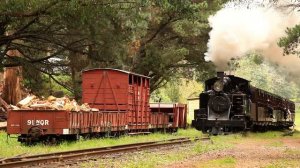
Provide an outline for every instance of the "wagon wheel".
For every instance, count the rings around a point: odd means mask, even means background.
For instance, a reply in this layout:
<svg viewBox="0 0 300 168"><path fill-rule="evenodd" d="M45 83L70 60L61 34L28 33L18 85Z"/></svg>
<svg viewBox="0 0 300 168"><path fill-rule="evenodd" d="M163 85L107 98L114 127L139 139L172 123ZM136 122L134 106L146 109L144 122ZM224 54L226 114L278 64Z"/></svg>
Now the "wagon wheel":
<svg viewBox="0 0 300 168"><path fill-rule="evenodd" d="M129 131L127 130L126 130L122 133L126 136L128 136L129 135Z"/></svg>
<svg viewBox="0 0 300 168"><path fill-rule="evenodd" d="M82 135L85 140L91 139L91 135L88 133L83 135Z"/></svg>
<svg viewBox="0 0 300 168"><path fill-rule="evenodd" d="M40 127L35 126L33 127L31 127L28 132L29 136L36 138L37 138L42 135L42 129L38 128Z"/></svg>
<svg viewBox="0 0 300 168"><path fill-rule="evenodd" d="M46 145L56 145L58 142L56 137L49 136L42 142Z"/></svg>

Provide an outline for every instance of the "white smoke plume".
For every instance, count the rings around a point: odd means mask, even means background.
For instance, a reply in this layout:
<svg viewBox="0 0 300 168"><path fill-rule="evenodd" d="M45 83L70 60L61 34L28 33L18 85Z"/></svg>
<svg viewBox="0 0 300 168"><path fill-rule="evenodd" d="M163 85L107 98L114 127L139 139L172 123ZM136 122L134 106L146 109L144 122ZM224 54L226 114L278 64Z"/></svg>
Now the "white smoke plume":
<svg viewBox="0 0 300 168"><path fill-rule="evenodd" d="M280 38L286 35L285 31L287 27L292 27L300 23L300 12L283 10L276 7L272 7L263 5L249 8L250 7L231 7L229 5L219 11L213 16L209 16L209 23L212 28L210 34L210 39L208 43L208 50L205 57L207 61L212 61L216 65L218 70L226 70L228 62L231 58L236 58L244 56L248 53L253 51L261 53L265 58L267 60L280 66L285 69L290 73L300 73L300 59L294 55L283 56L283 49L278 46L277 44Z"/></svg>

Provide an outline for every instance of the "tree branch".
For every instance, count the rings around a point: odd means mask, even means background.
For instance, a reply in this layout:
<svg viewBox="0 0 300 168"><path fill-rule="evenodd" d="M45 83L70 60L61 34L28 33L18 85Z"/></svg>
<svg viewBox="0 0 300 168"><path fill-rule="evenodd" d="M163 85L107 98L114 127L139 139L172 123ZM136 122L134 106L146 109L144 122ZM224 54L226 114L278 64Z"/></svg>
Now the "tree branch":
<svg viewBox="0 0 300 168"><path fill-rule="evenodd" d="M66 89L72 93L74 93L74 90L70 87L57 80L53 75L54 74L48 73L48 72L38 68L34 67L35 69L45 74L50 75L48 76L52 79L58 84Z"/></svg>

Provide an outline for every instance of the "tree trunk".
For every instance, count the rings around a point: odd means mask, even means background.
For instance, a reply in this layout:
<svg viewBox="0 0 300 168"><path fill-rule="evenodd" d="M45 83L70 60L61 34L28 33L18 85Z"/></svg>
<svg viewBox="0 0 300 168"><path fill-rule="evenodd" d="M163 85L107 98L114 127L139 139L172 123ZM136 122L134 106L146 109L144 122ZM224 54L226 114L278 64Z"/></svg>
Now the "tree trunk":
<svg viewBox="0 0 300 168"><path fill-rule="evenodd" d="M21 72L22 71L21 67L12 67L8 68L5 68L4 73L3 95L3 99L9 104L16 104L22 99L23 93L22 89L21 88L21 83L22 79ZM20 56L21 54L16 50L9 50L7 54L11 56Z"/></svg>
<svg viewBox="0 0 300 168"><path fill-rule="evenodd" d="M70 63L71 75L72 81L72 85L74 92L74 97L78 102L81 98L81 71L87 66L89 62L87 56L78 53L72 52L71 51L71 55L69 57Z"/></svg>

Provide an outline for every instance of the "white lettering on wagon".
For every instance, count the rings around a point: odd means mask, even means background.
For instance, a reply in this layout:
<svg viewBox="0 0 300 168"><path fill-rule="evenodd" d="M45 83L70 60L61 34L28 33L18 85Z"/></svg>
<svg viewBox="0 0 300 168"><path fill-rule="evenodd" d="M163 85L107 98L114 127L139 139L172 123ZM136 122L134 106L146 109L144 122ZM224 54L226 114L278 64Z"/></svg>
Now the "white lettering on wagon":
<svg viewBox="0 0 300 168"><path fill-rule="evenodd" d="M35 125L33 126L38 125L44 126L45 125L49 125L49 120L27 120L27 125Z"/></svg>

